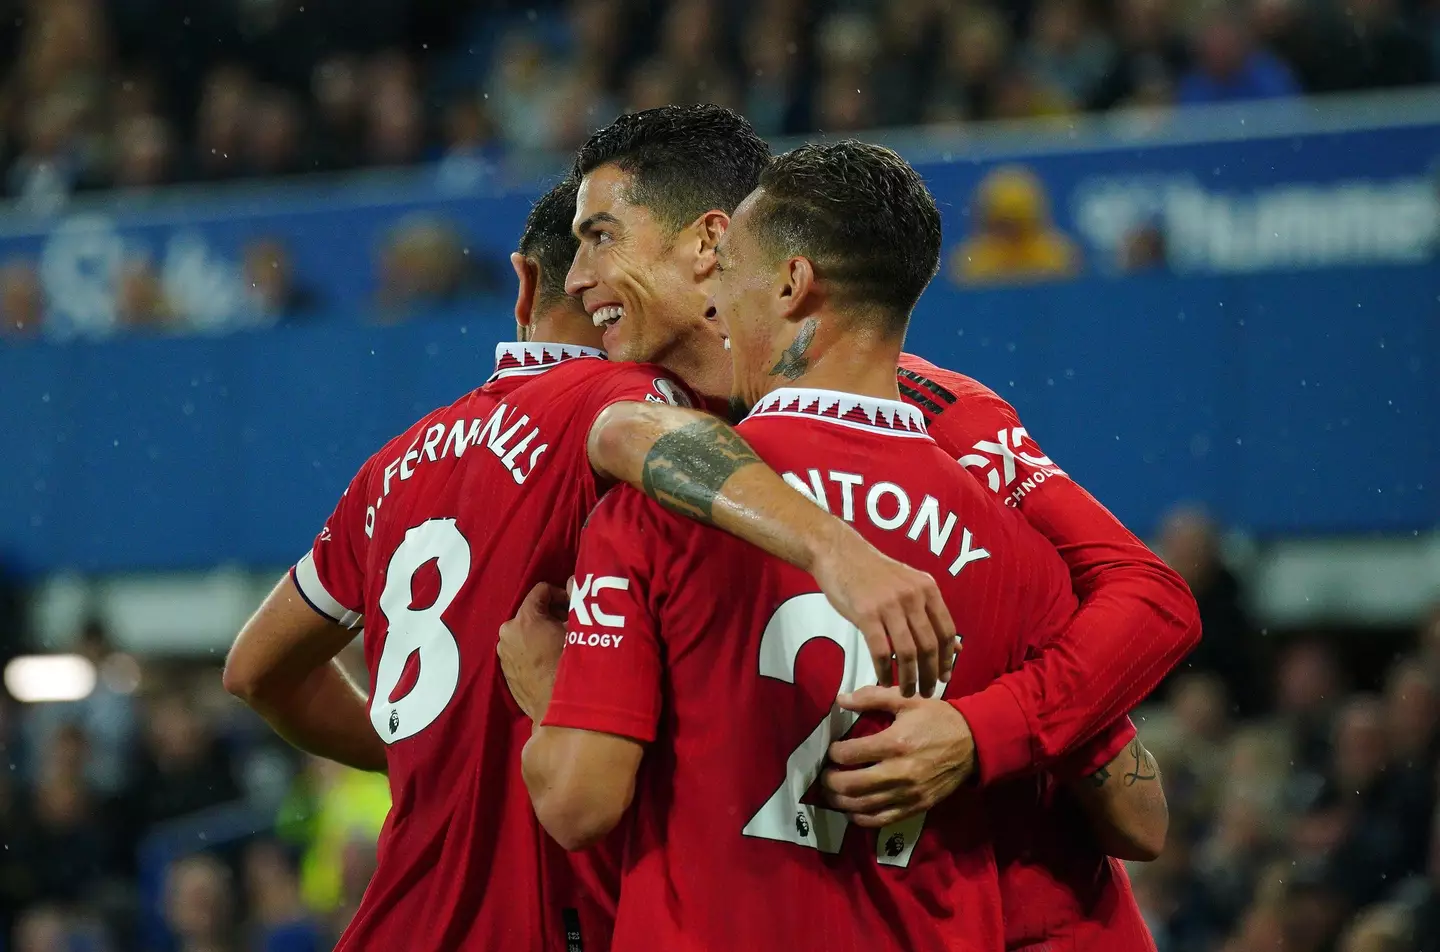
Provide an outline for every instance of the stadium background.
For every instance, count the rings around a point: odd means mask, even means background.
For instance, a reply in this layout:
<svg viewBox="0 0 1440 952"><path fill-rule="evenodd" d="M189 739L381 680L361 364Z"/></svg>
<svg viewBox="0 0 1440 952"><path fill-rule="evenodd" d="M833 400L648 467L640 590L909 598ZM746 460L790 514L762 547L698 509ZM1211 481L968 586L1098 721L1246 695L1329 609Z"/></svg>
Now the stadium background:
<svg viewBox="0 0 1440 952"><path fill-rule="evenodd" d="M857 132L895 146L923 170L945 214L946 263L916 314L909 349L983 379L1013 402L1045 451L1151 542L1189 579L1201 603L1205 644L1136 720L1164 769L1173 817L1166 855L1132 875L1162 952L1375 952L1440 948L1440 839L1431 847L1440 710L1440 163L1440 4L1428 0L1033 0L1029 2L592 0L547 4L374 0L0 0L0 186L0 655L12 659L0 699L0 941L19 952L294 952L328 947L363 890L387 799L383 781L295 756L220 690L217 666L232 634L282 568L302 552L357 464L387 436L485 378L494 341L512 334L509 253L529 202L587 133L623 109L706 99L741 108L778 147L806 136ZM80 701L27 699L88 688Z"/></svg>

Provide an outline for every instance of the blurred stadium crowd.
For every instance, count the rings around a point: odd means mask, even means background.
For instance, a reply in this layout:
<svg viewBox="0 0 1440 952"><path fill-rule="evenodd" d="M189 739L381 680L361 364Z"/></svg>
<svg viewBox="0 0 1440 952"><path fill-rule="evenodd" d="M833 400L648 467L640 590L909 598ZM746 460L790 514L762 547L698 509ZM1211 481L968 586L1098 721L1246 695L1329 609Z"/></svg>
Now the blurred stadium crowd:
<svg viewBox="0 0 1440 952"><path fill-rule="evenodd" d="M741 109L765 135L843 132L884 126L1050 116L1125 106L1161 107L1421 84L1435 79L1440 58L1440 5L1431 0L893 0L774 0L738 5L712 0L572 0L568 3L298 0L2 0L0 48L9 67L0 90L4 192L46 209L76 190L218 180L439 161L471 179L506 158L573 147L619 111L673 102L715 101Z"/></svg>
<svg viewBox="0 0 1440 952"><path fill-rule="evenodd" d="M1197 592L1207 640L1135 720L1163 768L1171 809L1171 839L1158 862L1130 868L1138 897L1162 952L1429 952L1440 949L1440 829L1433 826L1440 747L1440 610L1420 629L1391 644L1312 633L1263 638L1246 615L1244 585L1222 560L1220 538L1202 515L1177 509L1157 545ZM373 844L389 803L384 779L296 756L221 691L218 668L209 663L130 658L115 651L99 621L79 632L74 648L93 660L102 676L93 695L75 703L0 706L0 740L9 769L0 773L0 921L12 931L13 952L304 952L328 948L352 912L374 866ZM24 615L13 610L1 624L13 634Z"/></svg>

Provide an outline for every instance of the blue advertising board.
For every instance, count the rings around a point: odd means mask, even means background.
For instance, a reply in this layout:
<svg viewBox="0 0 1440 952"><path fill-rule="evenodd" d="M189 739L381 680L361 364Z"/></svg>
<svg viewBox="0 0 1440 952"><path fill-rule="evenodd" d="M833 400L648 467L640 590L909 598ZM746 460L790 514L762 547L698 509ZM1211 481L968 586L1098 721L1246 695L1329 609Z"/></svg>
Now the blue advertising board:
<svg viewBox="0 0 1440 952"><path fill-rule="evenodd" d="M1011 400L1047 452L1135 528L1145 532L1175 501L1203 501L1224 519L1267 534L1416 531L1440 525L1440 260L1440 202L1434 169L1440 153L1440 110L1430 123L1409 112L1378 124L1358 116L1293 116L1258 134L1072 137L948 154L933 138L897 144L916 161L943 207L947 259L977 230L972 196L995 167L1019 163L1039 177L1060 232L1083 260L1077 276L1023 287L961 287L943 270L917 309L908 349L981 378ZM419 220L449 222L473 259L502 270L534 192L448 193L423 175L378 184L297 186L83 207L51 220L0 224L0 261L34 261L45 287L50 341L0 347L0 549L29 569L132 570L287 562L304 548L359 462L399 428L485 379L494 342L511 334L508 283L397 326L375 325L381 251L397 229ZM258 325L242 269L247 243L282 242L316 305L305 318L240 333L137 336L116 329L117 285L125 260L151 261L173 306L202 331ZM1138 273L1122 252L1141 228L1163 235L1164 254Z"/></svg>

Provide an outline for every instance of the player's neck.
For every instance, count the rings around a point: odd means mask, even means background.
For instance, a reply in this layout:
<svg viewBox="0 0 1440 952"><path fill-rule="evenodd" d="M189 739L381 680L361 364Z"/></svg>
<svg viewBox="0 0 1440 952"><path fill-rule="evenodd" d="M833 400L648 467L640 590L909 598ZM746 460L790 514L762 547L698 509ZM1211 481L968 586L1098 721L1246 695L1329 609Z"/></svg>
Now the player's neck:
<svg viewBox="0 0 1440 952"><path fill-rule="evenodd" d="M530 332L526 342L576 346L601 349L603 329L595 327L587 314L582 319L562 311L543 315L537 315L530 327Z"/></svg>
<svg viewBox="0 0 1440 952"><path fill-rule="evenodd" d="M656 363L675 374L698 395L707 401L727 401L732 391L732 375L730 355L724 348L723 338L707 327L701 329L680 345L669 349L655 358Z"/></svg>
<svg viewBox="0 0 1440 952"><path fill-rule="evenodd" d="M829 390L895 401L900 399L896 374L896 368L903 341L860 333L838 331L834 322L822 322L820 328L807 351L804 372L792 377L778 374L769 378L773 384L771 390L789 387Z"/></svg>

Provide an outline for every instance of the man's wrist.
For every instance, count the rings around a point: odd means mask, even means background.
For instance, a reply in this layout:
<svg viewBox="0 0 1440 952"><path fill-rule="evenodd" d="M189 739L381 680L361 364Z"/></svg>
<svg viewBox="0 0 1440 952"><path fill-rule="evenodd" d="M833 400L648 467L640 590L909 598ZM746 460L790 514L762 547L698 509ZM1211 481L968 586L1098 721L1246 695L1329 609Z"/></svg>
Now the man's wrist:
<svg viewBox="0 0 1440 952"><path fill-rule="evenodd" d="M944 764L950 771L958 771L961 775L961 783L976 774L976 749L972 732L965 716L955 705L941 700L926 703L942 704L949 709L952 726L948 735L948 741L944 756Z"/></svg>
<svg viewBox="0 0 1440 952"><path fill-rule="evenodd" d="M822 568L850 558L849 554L858 540L863 544L863 538L850 525L816 507L817 520L814 528L804 534L805 544L802 556L808 564L796 566L813 575L817 575Z"/></svg>
<svg viewBox="0 0 1440 952"><path fill-rule="evenodd" d="M979 782L985 785L1020 774L1036 765L1032 733L1024 711L1004 683L996 682L981 691L949 702L967 721L975 748L976 772Z"/></svg>

